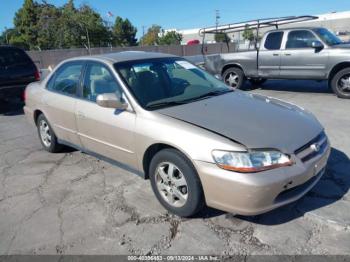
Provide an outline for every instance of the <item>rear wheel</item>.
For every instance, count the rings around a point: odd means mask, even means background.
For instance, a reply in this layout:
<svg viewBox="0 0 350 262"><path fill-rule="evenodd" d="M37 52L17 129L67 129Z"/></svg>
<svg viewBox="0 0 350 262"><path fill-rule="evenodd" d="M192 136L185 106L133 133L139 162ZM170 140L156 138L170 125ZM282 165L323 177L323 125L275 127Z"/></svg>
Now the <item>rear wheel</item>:
<svg viewBox="0 0 350 262"><path fill-rule="evenodd" d="M226 84L230 86L234 89L241 89L243 86L245 81L245 77L244 73L240 68L232 67L227 69L226 69L223 74L223 79Z"/></svg>
<svg viewBox="0 0 350 262"><path fill-rule="evenodd" d="M346 98L350 99L350 68L345 68L337 73L332 79L330 83L332 89L335 94L340 98Z"/></svg>
<svg viewBox="0 0 350 262"><path fill-rule="evenodd" d="M169 211L179 216L186 217L192 216L199 212L204 207L204 200L202 188L199 178L195 169L190 161L182 154L178 151L173 149L164 149L157 153L152 159L149 172L151 185L156 196L160 203Z"/></svg>
<svg viewBox="0 0 350 262"><path fill-rule="evenodd" d="M57 142L57 138L52 129L49 123L46 118L43 114L40 114L37 119L37 127L40 140L40 141L42 145L45 150L52 153L56 153L61 151L63 146Z"/></svg>

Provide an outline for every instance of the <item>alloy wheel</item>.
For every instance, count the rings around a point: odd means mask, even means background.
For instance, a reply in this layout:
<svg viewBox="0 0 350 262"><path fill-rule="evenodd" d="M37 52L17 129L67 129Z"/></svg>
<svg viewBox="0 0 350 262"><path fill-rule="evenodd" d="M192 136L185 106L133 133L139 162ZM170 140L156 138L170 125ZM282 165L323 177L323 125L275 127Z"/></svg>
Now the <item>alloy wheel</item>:
<svg viewBox="0 0 350 262"><path fill-rule="evenodd" d="M230 73L226 75L225 79L225 83L234 88L238 88L237 87L239 83L239 77L236 73L232 72L230 72Z"/></svg>
<svg viewBox="0 0 350 262"><path fill-rule="evenodd" d="M178 167L172 163L168 162L163 162L158 165L155 176L157 189L164 200L170 205L178 208L183 206L186 204L188 197L188 189L187 182L184 175Z"/></svg>
<svg viewBox="0 0 350 262"><path fill-rule="evenodd" d="M40 136L43 143L46 147L50 147L51 145L52 138L51 135L50 128L48 124L45 120L42 120L41 119L39 128L40 132Z"/></svg>
<svg viewBox="0 0 350 262"><path fill-rule="evenodd" d="M338 80L337 85L338 89L343 93L345 93L350 94L350 74L346 74L344 75Z"/></svg>

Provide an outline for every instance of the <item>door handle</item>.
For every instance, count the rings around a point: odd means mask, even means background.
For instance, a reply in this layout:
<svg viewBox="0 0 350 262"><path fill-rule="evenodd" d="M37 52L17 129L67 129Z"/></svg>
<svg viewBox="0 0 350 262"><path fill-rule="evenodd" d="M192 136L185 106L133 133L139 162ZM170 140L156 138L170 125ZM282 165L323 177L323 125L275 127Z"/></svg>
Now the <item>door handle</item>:
<svg viewBox="0 0 350 262"><path fill-rule="evenodd" d="M77 112L77 117L80 118L86 118L85 114L80 111Z"/></svg>
<svg viewBox="0 0 350 262"><path fill-rule="evenodd" d="M291 56L291 54L290 53L286 53L285 56Z"/></svg>
<svg viewBox="0 0 350 262"><path fill-rule="evenodd" d="M279 54L275 53L274 52L273 56L279 56Z"/></svg>

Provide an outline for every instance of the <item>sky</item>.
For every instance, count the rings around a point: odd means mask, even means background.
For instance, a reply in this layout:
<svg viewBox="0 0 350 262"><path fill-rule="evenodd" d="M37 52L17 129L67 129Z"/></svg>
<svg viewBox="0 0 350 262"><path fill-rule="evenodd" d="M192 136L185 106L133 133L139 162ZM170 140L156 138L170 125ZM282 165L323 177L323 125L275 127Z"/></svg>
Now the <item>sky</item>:
<svg viewBox="0 0 350 262"><path fill-rule="evenodd" d="M274 17L292 15L313 15L333 12L336 11L350 11L350 0L245 0L141 0L75 0L76 6L87 3L100 13L104 20L113 21L117 15L129 19L138 29L138 37L142 34L143 25L146 29L153 24L161 25L165 29L184 29L199 28L207 26L211 26L215 24L215 10L219 10L221 18L219 20L221 24L234 22L238 22L252 19ZM15 13L22 5L25 0L0 0L0 31L13 26L13 18ZM47 0L47 2L61 7L68 0ZM106 13L110 11L114 16L114 18L108 18Z"/></svg>

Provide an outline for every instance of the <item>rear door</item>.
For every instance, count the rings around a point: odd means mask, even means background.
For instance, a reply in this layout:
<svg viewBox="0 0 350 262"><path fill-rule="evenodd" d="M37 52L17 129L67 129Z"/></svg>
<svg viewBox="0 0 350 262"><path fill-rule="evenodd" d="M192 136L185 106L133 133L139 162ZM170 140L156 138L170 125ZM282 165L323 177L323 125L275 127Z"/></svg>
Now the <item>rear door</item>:
<svg viewBox="0 0 350 262"><path fill-rule="evenodd" d="M96 104L96 99L99 94L108 93L116 93L123 94L122 89L109 68L105 64L98 62L88 62L86 67L83 85L80 95L82 99L77 100L76 113L78 131L83 147L90 151L136 168L136 156L134 152L135 148L134 133L136 114L130 110L118 110L111 108L105 108Z"/></svg>
<svg viewBox="0 0 350 262"><path fill-rule="evenodd" d="M261 77L272 78L278 78L280 74L281 55L282 53L281 49L284 32L282 31L275 31L273 32L267 33L262 42L264 43L259 50L259 55L258 62L259 74Z"/></svg>
<svg viewBox="0 0 350 262"><path fill-rule="evenodd" d="M281 77L287 78L306 79L324 79L326 76L326 71L328 59L328 49L316 50L312 46L312 42L319 40L313 32L309 30L298 30L293 30L288 32L286 44L281 59Z"/></svg>
<svg viewBox="0 0 350 262"><path fill-rule="evenodd" d="M77 131L75 112L78 91L80 86L83 69L85 64L84 61L78 61L76 62L69 62L65 63L58 68L50 79L47 84L47 92L42 97L42 103L45 109L44 113L54 130L59 139L77 146L81 146L80 140Z"/></svg>

